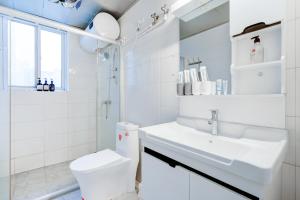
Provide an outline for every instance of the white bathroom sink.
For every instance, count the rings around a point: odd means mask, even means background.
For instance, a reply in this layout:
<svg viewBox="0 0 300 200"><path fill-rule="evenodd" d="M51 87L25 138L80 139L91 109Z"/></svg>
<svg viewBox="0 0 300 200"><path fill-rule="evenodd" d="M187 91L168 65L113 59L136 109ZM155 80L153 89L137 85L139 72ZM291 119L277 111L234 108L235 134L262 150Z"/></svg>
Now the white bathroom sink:
<svg viewBox="0 0 300 200"><path fill-rule="evenodd" d="M140 129L139 134L143 142L158 145L163 148L166 148L175 152L212 166L245 178L263 184L271 183L272 176L280 166L284 158L287 146L287 134L286 130L265 128L246 128L243 132L242 136L238 138L233 138L221 136L213 136L209 133L201 131L181 125L176 122L169 123L142 128Z"/></svg>

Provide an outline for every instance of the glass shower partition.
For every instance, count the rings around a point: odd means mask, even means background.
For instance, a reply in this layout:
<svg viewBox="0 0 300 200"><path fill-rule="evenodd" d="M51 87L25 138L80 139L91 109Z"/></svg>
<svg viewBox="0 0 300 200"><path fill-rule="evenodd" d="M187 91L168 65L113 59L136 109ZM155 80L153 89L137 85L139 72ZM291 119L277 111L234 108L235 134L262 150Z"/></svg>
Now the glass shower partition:
<svg viewBox="0 0 300 200"><path fill-rule="evenodd" d="M4 44L6 43L3 39L4 34L7 34L3 30L3 23L5 23L2 16L0 14L0 200L10 200L10 91L7 85L7 63L5 58L7 57L7 46Z"/></svg>
<svg viewBox="0 0 300 200"><path fill-rule="evenodd" d="M116 124L120 119L120 47L116 45L110 45L100 51L98 59L99 61L97 71L97 78L98 82L97 93L97 151L109 148L113 150L115 149L115 132Z"/></svg>

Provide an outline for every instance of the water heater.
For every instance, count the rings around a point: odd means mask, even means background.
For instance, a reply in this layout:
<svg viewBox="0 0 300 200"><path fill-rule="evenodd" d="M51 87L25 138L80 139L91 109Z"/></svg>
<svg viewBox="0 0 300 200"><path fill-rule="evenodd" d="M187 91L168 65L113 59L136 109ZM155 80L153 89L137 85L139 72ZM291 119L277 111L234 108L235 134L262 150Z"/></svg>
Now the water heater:
<svg viewBox="0 0 300 200"><path fill-rule="evenodd" d="M103 12L97 14L94 19L90 22L86 29L86 31L109 39L115 40L119 37L120 31L120 27L118 23L115 18L111 15L107 13ZM80 41L81 47L87 51L93 53L98 49L96 48L103 48L109 44L109 43L102 41L97 40L97 39L86 36L81 36Z"/></svg>

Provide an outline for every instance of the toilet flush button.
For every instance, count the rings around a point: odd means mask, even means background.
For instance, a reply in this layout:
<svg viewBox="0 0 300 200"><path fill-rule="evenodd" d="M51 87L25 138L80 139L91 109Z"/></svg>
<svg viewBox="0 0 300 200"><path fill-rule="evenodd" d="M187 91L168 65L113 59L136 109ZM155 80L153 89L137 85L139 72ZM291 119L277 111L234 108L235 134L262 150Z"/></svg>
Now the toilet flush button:
<svg viewBox="0 0 300 200"><path fill-rule="evenodd" d="M122 140L122 136L121 132L118 136L120 142Z"/></svg>

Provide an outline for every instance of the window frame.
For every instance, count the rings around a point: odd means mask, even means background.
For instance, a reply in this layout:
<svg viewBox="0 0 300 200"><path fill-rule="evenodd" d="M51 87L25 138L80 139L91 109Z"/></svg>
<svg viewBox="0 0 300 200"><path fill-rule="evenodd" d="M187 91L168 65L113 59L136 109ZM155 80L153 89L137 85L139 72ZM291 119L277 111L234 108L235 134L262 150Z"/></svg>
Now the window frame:
<svg viewBox="0 0 300 200"><path fill-rule="evenodd" d="M2 59L1 60L0 66L4 66L2 67L1 68L1 74L0 90L2 90L4 91L8 89L8 79L7 74L8 76L8 70L6 66L8 65L7 60L8 62L8 43L7 41L8 35L7 31L3 28L8 26L7 23L6 16L0 14L1 28L1 34L0 32L1 38L0 37L1 42L0 51Z"/></svg>
<svg viewBox="0 0 300 200"><path fill-rule="evenodd" d="M67 91L68 89L68 38L69 40L68 33L65 31L38 24L28 21L16 18L7 18L7 27L6 25L7 31L7 35L8 47L10 47L11 43L10 30L11 32L11 22L21 23L26 25L33 26L35 30L35 75L34 73L35 79L35 85L31 86L11 85L11 83L8 83L9 87L14 88L36 88L37 80L38 78L42 78L41 75L42 68L41 63L41 30L50 32L60 34L62 39L61 44L61 87L56 87L57 90L62 90ZM10 64L11 57L10 52L10 48L8 48L8 57L9 65L8 63L9 69L11 66L11 62ZM10 76L8 80L11 80Z"/></svg>

